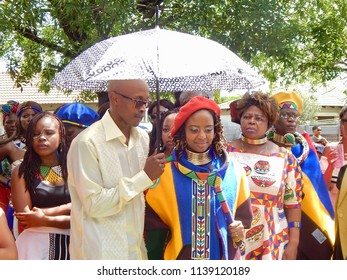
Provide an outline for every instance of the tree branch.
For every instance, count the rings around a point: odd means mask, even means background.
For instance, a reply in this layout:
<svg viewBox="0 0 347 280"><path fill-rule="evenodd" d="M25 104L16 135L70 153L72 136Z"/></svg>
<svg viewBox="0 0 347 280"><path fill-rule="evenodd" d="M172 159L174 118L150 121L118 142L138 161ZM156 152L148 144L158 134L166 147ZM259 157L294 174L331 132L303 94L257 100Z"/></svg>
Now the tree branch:
<svg viewBox="0 0 347 280"><path fill-rule="evenodd" d="M43 39L38 36L37 36L36 32L35 32L30 29L26 27L25 28L15 27L15 31L16 31L21 35L26 38L38 44L63 54L65 56L70 58L74 58L74 54L72 52L61 47L48 41Z"/></svg>

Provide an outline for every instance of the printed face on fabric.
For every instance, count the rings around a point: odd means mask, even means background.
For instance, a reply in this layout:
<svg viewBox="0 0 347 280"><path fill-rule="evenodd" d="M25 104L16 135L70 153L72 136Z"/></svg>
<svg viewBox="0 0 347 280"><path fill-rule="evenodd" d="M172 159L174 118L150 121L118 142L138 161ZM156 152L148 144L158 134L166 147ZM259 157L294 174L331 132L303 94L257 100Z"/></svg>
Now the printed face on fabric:
<svg viewBox="0 0 347 280"><path fill-rule="evenodd" d="M187 145L189 150L193 152L200 153L207 151L211 145L214 138L215 133L214 126L214 122L212 114L207 110L199 110L191 115L186 121L185 126L185 133Z"/></svg>
<svg viewBox="0 0 347 280"><path fill-rule="evenodd" d="M252 139L259 139L263 137L268 129L268 119L264 113L261 109L254 105L252 105L244 111L241 117L241 121L240 122L242 134L246 137Z"/></svg>
<svg viewBox="0 0 347 280"><path fill-rule="evenodd" d="M34 129L33 134L34 135L33 140L33 148L36 153L40 156L49 156L54 154L58 148L60 143L60 131L59 124L57 120L49 116L45 116L38 121Z"/></svg>
<svg viewBox="0 0 347 280"><path fill-rule="evenodd" d="M280 116L278 120L274 125L275 128L277 133L281 135L285 135L287 133L292 133L296 132L297 122L298 124L298 118L299 118L297 110L293 109L282 109L281 108L279 117Z"/></svg>

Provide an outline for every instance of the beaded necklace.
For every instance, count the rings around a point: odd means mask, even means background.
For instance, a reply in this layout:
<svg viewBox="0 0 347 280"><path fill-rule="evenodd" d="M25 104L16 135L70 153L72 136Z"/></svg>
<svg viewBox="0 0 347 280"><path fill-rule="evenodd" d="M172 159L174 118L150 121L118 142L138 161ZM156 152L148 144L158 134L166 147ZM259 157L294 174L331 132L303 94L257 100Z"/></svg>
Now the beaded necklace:
<svg viewBox="0 0 347 280"><path fill-rule="evenodd" d="M40 165L40 167L39 176L42 181L46 181L54 184L55 183L61 182L63 180L61 166L59 165L50 167L42 165Z"/></svg>
<svg viewBox="0 0 347 280"><path fill-rule="evenodd" d="M270 131L272 132L268 133L268 138L274 142L279 144L282 146L286 147L288 149L292 149L290 148L296 144L297 142L301 144L303 148L303 150L302 154L298 157L296 157L298 165L299 165L307 158L309 151L309 146L307 140L300 133L296 132L293 134L288 133L283 136L278 134L274 131ZM292 140L295 139L295 141Z"/></svg>

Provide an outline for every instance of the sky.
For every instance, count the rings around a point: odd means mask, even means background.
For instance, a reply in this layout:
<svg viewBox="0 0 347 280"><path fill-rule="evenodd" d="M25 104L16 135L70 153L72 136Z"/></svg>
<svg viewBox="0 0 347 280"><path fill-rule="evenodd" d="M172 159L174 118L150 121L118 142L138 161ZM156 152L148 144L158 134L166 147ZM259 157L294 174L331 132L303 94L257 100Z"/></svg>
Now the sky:
<svg viewBox="0 0 347 280"><path fill-rule="evenodd" d="M0 72L2 72L6 71L6 63L2 60L0 58Z"/></svg>

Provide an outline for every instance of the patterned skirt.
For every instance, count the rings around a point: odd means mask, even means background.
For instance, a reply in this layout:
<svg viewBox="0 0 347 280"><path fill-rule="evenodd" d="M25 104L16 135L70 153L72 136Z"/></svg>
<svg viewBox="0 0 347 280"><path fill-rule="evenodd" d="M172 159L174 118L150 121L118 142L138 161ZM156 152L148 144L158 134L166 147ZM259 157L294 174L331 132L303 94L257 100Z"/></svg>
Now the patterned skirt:
<svg viewBox="0 0 347 280"><path fill-rule="evenodd" d="M18 259L23 260L69 260L70 258L69 252L70 234L70 229L61 229L46 227L38 227L36 228L31 228L27 229L20 233L16 241L17 248L18 252Z"/></svg>

